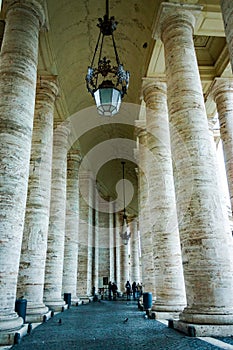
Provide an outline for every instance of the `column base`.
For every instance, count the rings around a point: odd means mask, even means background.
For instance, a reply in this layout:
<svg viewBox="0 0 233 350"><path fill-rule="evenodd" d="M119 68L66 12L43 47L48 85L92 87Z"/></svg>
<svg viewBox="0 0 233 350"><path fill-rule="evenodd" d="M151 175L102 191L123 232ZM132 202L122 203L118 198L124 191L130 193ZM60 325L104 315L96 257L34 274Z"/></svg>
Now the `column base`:
<svg viewBox="0 0 233 350"><path fill-rule="evenodd" d="M51 316L51 311L49 311L48 306L47 308L45 305L44 310L39 310L37 309L33 310L33 312L30 310L27 311L26 316L26 323L41 323L47 321Z"/></svg>
<svg viewBox="0 0 233 350"><path fill-rule="evenodd" d="M79 297L75 297L71 299L71 305L73 306L77 306L82 304L82 302Z"/></svg>
<svg viewBox="0 0 233 350"><path fill-rule="evenodd" d="M182 312L185 306L185 304L181 305L164 305L156 304L156 303L152 305L151 315L153 315L152 317L156 319L177 319L178 321L180 313Z"/></svg>
<svg viewBox="0 0 233 350"><path fill-rule="evenodd" d="M211 325L205 324L196 324L188 323L178 320L170 320L169 323L169 327L184 333L191 337L208 337L221 336L223 337L228 336L232 336L233 332L233 324L231 325L219 325L215 324Z"/></svg>
<svg viewBox="0 0 233 350"><path fill-rule="evenodd" d="M81 304L85 304L89 303L93 300L93 296L86 296L88 295L84 296L85 295L79 297L81 302Z"/></svg>
<svg viewBox="0 0 233 350"><path fill-rule="evenodd" d="M179 318L179 316L180 312L171 312L161 311L157 311L151 310L151 318L159 320L166 320L171 319L176 320L174 319L178 320Z"/></svg>
<svg viewBox="0 0 233 350"><path fill-rule="evenodd" d="M61 312L68 308L68 306L69 305L65 304L65 301L61 299L57 300L52 300L54 301L50 300L50 301L45 300L44 302L47 307L51 310L55 312Z"/></svg>
<svg viewBox="0 0 233 350"><path fill-rule="evenodd" d="M23 318L18 316L17 313L12 313L11 315L7 316L0 317L0 345L11 345L15 343L15 335L16 333L20 333L23 328Z"/></svg>

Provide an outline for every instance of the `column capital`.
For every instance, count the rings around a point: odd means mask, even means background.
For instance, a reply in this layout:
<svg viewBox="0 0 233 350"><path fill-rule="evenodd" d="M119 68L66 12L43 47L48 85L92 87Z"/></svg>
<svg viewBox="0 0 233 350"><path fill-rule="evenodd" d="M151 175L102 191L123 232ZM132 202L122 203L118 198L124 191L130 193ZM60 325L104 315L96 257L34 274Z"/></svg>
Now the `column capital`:
<svg viewBox="0 0 233 350"><path fill-rule="evenodd" d="M33 13L38 19L41 27L45 24L45 11L44 7L45 5L44 0L29 0L31 1L25 0L5 0L3 6L3 16L5 17L10 10L20 9L24 9Z"/></svg>
<svg viewBox="0 0 233 350"><path fill-rule="evenodd" d="M151 94L158 93L164 93L166 96L167 92L167 88L166 79L161 77L162 78L154 78L146 77L142 79L142 93L145 103L148 95L149 97Z"/></svg>
<svg viewBox="0 0 233 350"><path fill-rule="evenodd" d="M162 2L159 9L158 14L155 20L152 33L152 37L155 39L161 39L162 33L164 28L168 27L170 25L179 24L183 22L189 24L192 28L194 30L196 20L195 17L198 13L199 14L203 7L199 5L188 4L168 3Z"/></svg>
<svg viewBox="0 0 233 350"><path fill-rule="evenodd" d="M233 94L233 78L223 78L219 77L221 78L215 78L210 87L209 91L209 97L213 99L214 100L216 100L217 96L220 96L218 95L228 92L232 92Z"/></svg>

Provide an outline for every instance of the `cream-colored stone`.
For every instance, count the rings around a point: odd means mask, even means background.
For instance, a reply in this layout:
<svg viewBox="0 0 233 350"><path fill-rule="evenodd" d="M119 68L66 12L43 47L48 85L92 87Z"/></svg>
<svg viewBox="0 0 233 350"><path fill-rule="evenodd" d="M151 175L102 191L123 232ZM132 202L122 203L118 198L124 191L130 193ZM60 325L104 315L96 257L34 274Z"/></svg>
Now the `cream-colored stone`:
<svg viewBox="0 0 233 350"><path fill-rule="evenodd" d="M67 167L68 136L70 132L69 123L63 123L55 129L54 133L53 146L52 174L51 191L50 214L46 263L44 290L44 303L50 308L55 311L61 310L64 305L64 301L61 294L62 290L63 267L64 253L65 227L66 207L66 189Z"/></svg>
<svg viewBox="0 0 233 350"><path fill-rule="evenodd" d="M232 1L226 0L220 0L221 7L222 11L222 16L223 18L225 31L228 48L230 55L230 59L232 70L233 72L233 5Z"/></svg>
<svg viewBox="0 0 233 350"><path fill-rule="evenodd" d="M67 157L67 176L66 199L66 210L65 233L64 260L63 269L62 292L62 296L65 293L71 293L72 304L78 302L77 291L77 276L78 254L78 240L79 218L79 198L78 193L79 189L78 178L78 172L80 161L81 161L80 152L70 151Z"/></svg>
<svg viewBox="0 0 233 350"><path fill-rule="evenodd" d="M165 52L171 143L174 167L175 184L179 225L186 292L187 298L187 306L180 315L180 320L203 324L208 317L209 324L219 323L220 324L231 323L233 314L233 283L232 238L223 213L225 209L221 205L221 198L217 180L215 154L211 144L200 79L193 41L193 35L194 17L186 6L179 6L175 9L166 8L166 3L162 3L166 14L161 20L162 36Z"/></svg>
<svg viewBox="0 0 233 350"><path fill-rule="evenodd" d="M152 309L161 312L181 312L186 304L186 300L182 264L179 234L176 209L172 162L170 144L170 138L167 105L167 92L166 83L158 79L148 80L144 79L143 94L147 109L146 117L147 135L147 146L153 157L148 165L149 193L150 223L152 234L153 255L155 272L156 294L156 301Z"/></svg>
<svg viewBox="0 0 233 350"><path fill-rule="evenodd" d="M1 276L0 291L1 296L0 305L0 332L19 328L23 320L14 312L21 244L22 240L27 192L28 177L35 101L36 81L38 54L38 43L40 24L39 17L43 18L43 8L38 9L38 1L6 1L4 10L5 22L4 38L1 49L0 72L0 89L1 93L0 118L0 127L1 137L0 154L1 164L0 168L1 186L0 192L1 200L0 206L1 218L0 272Z"/></svg>
<svg viewBox="0 0 233 350"><path fill-rule="evenodd" d="M131 234L130 243L130 278L131 282L135 281L137 283L141 283L139 266L140 261L139 256L139 243L138 226L137 219L135 216L130 222L130 230Z"/></svg>
<svg viewBox="0 0 233 350"><path fill-rule="evenodd" d="M93 181L91 177L91 173L88 171L79 172L79 187L82 188L82 193L86 192L85 193L85 197L88 201L87 203L84 196L80 194L79 201L80 201L79 220L79 229L78 262L78 272L77 291L78 295L81 299L89 297L92 293L92 266L93 250L92 252L93 244L93 208L92 210L93 202Z"/></svg>
<svg viewBox="0 0 233 350"><path fill-rule="evenodd" d="M20 266L19 270L17 292L18 297L23 297L27 299L27 322L37 322L49 310L43 303L44 277L49 219L50 197L50 190L52 163L53 125L54 102L58 93L58 89L56 83L56 77L41 77L37 84L35 112L34 118L32 142L27 201L25 217L23 238L21 250Z"/></svg>
<svg viewBox="0 0 233 350"><path fill-rule="evenodd" d="M233 79L216 78L214 84L212 88L212 93L214 97L217 107L220 129L220 133L223 144L223 148L228 184L229 191L231 204L231 208L233 208L233 117Z"/></svg>
<svg viewBox="0 0 233 350"><path fill-rule="evenodd" d="M142 279L143 287L145 292L152 292L154 300L156 296L155 281L154 264L153 255L152 232L152 228L150 224L150 218L149 195L149 183L148 160L147 139L146 126L144 121L137 121L136 126L138 129L138 138L139 142L138 147L139 181L139 203L140 207L139 218L139 226L141 241L141 251L142 273Z"/></svg>

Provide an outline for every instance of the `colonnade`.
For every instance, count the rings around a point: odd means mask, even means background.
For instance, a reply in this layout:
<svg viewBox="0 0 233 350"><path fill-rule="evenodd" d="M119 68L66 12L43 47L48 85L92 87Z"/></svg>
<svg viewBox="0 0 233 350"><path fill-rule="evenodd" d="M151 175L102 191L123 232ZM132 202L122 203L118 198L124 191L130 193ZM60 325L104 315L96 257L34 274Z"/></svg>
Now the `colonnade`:
<svg viewBox="0 0 233 350"><path fill-rule="evenodd" d="M118 215L100 212L94 190L94 183L90 172L79 173L80 154L71 150L69 142L70 125L67 121L53 128L54 105L58 90L55 76L44 76L37 80L38 45L39 31L45 20L42 0L8 0L4 6L6 24L1 51L0 68L1 168L1 192L0 295L0 339L4 344L8 335L21 327L24 321L15 312L15 299L22 296L28 299L28 316L29 321L40 320L50 309L58 311L64 306L63 293L72 293L76 302L91 295L93 286L100 287L104 276L116 281L122 291L129 276L134 280L140 279L137 220L131 222L131 259L129 267L128 247L119 243ZM143 96L147 108L145 121L136 123L139 141L137 156L139 167L139 196L140 202L139 227L141 239L142 275L145 290L154 293L153 311L157 317L176 317L175 327L187 332L190 326L194 327L196 334L227 334L233 330L233 277L232 236L222 203L216 172L215 153L212 146L193 40L195 17L201 10L199 6L162 3L153 33L155 39L162 40L164 46L166 70L166 79L143 79ZM230 194L232 200L232 125L230 116L232 112L232 81L217 79L212 92L218 111ZM222 0L221 4L231 62L233 64L233 41L232 2ZM85 193L85 198L78 194L80 187Z"/></svg>

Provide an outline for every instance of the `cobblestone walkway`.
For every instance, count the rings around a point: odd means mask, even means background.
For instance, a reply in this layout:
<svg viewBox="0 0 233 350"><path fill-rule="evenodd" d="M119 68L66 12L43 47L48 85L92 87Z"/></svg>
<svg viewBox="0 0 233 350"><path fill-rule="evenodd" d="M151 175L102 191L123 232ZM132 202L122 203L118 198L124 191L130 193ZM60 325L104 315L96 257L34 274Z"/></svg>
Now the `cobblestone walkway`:
<svg viewBox="0 0 233 350"><path fill-rule="evenodd" d="M139 311L135 301L126 302L118 301L101 301L75 307L71 307L70 309L62 313L57 314L47 322L42 324L33 330L32 334L26 336L21 340L20 344L15 345L10 349L19 350L70 350L77 349L81 350L85 349L90 350L106 349L115 350L133 350L137 349L154 350L189 350L193 349L210 350L224 349L221 347L215 346L197 338L191 338L168 327L162 323L155 320L144 318L145 312ZM128 321L124 322L127 317Z"/></svg>

